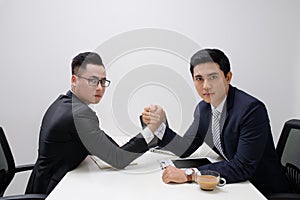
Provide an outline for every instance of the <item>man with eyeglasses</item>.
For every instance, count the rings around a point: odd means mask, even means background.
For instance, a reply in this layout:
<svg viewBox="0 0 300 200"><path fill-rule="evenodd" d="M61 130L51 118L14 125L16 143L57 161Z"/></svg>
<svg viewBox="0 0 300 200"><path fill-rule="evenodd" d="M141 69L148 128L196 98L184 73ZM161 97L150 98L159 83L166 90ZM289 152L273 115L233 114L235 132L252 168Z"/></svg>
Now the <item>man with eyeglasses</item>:
<svg viewBox="0 0 300 200"><path fill-rule="evenodd" d="M149 149L149 145L154 137L152 133L156 130L163 119L159 119L159 115L162 109L154 109L156 118L153 120L158 124L151 124L135 137L121 147L99 127L99 121L97 115L89 106L91 104L97 104L102 99L106 89L111 83L106 77L106 72L100 56L93 52L81 53L72 59L72 66L71 89L64 95L60 95L48 109L45 114L42 123L40 131L38 157L27 187L26 193L34 193L49 194L67 172L75 168L90 154L95 155L113 167L118 169L122 169L128 165L135 159L140 156Z"/></svg>
<svg viewBox="0 0 300 200"><path fill-rule="evenodd" d="M190 66L190 70L195 87L199 95L203 99L196 107L194 114L194 120L189 128L183 136L177 134L168 127L162 124L155 133L160 140L158 144L162 149L169 150L181 157L185 157L189 156L193 153L202 145L204 141L220 155L223 159L222 161L198 167L194 169L190 169L182 170L169 165L163 173L162 178L165 183L169 183L173 182L180 183L191 182L195 181L195 175L197 170L203 170L207 169L217 171L226 179L227 183L234 183L249 180L266 196L273 193L289 192L289 184L285 175L284 170L276 153L273 140L267 111L263 102L231 85L232 73L230 69L230 62L226 55L219 49L202 49L197 52L191 57ZM143 119L146 124L151 124L152 122L149 108L145 108L143 115Z"/></svg>

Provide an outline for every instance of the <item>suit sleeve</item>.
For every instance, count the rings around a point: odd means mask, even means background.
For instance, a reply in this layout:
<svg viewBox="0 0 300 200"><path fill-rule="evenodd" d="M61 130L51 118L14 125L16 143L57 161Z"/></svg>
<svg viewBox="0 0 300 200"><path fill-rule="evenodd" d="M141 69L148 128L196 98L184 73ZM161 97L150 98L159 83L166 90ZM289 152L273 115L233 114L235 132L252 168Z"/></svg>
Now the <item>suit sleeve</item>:
<svg viewBox="0 0 300 200"><path fill-rule="evenodd" d="M91 109L86 106L81 106L78 108L73 109L73 113L74 121L78 134L79 138L90 154L95 155L112 166L116 168L121 169L125 167L131 163L135 159L141 155L148 150L148 146L145 140L141 134L139 134L128 142L123 146L119 147L115 141L107 135L104 131L99 128L99 122L97 117L95 113Z"/></svg>
<svg viewBox="0 0 300 200"><path fill-rule="evenodd" d="M168 127L167 127L161 142L160 141L159 146L166 150L168 150L181 157L186 157L190 155L198 149L202 144L204 140L205 135L200 135L201 132L199 128L199 122L200 118L199 105L198 105L195 110L194 115L194 119L192 123L188 129L183 136L181 136L177 134L172 130Z"/></svg>
<svg viewBox="0 0 300 200"><path fill-rule="evenodd" d="M269 121L266 109L264 105L260 102L255 102L250 105L240 117L241 119L240 123L236 129L239 130L239 136L235 154L234 154L233 158L228 161L223 161L204 166L198 167L199 170L204 169L208 169L218 171L222 176L226 178L227 182L230 183L245 181L250 179L253 175L262 158L264 150L267 144L267 141L270 130Z"/></svg>

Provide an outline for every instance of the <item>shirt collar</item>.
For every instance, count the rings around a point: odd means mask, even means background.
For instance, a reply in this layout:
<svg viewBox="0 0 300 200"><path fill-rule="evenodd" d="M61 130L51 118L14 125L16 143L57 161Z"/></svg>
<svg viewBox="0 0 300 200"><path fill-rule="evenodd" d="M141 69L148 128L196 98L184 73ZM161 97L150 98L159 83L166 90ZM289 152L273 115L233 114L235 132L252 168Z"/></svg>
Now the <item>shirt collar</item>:
<svg viewBox="0 0 300 200"><path fill-rule="evenodd" d="M222 101L216 108L211 104L211 109L214 110L215 110L215 109L221 113L222 113L223 108L226 100L227 98L227 96L225 96L225 97Z"/></svg>

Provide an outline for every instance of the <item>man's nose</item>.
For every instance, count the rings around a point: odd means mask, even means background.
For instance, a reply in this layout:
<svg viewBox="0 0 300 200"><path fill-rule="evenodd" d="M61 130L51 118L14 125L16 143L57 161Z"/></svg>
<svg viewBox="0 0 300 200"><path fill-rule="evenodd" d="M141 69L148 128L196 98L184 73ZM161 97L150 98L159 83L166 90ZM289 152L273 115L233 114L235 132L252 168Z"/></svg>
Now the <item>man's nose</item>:
<svg viewBox="0 0 300 200"><path fill-rule="evenodd" d="M204 89L206 89L210 88L210 84L208 80L206 79L204 79L203 86Z"/></svg>
<svg viewBox="0 0 300 200"><path fill-rule="evenodd" d="M102 86L100 82L99 82L96 89L98 90L102 90L106 88Z"/></svg>

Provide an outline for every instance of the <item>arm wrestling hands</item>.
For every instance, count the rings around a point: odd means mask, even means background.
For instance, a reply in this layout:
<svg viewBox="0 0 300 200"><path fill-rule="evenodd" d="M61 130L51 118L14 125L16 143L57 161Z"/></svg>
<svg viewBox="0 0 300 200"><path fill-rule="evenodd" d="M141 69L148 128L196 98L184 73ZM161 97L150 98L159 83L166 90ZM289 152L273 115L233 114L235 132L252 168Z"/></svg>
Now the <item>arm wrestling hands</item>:
<svg viewBox="0 0 300 200"><path fill-rule="evenodd" d="M144 109L143 114L142 112L142 117L143 121L153 133L157 130L162 123L165 122L166 119L164 110L160 106L156 105L151 105L145 108Z"/></svg>

